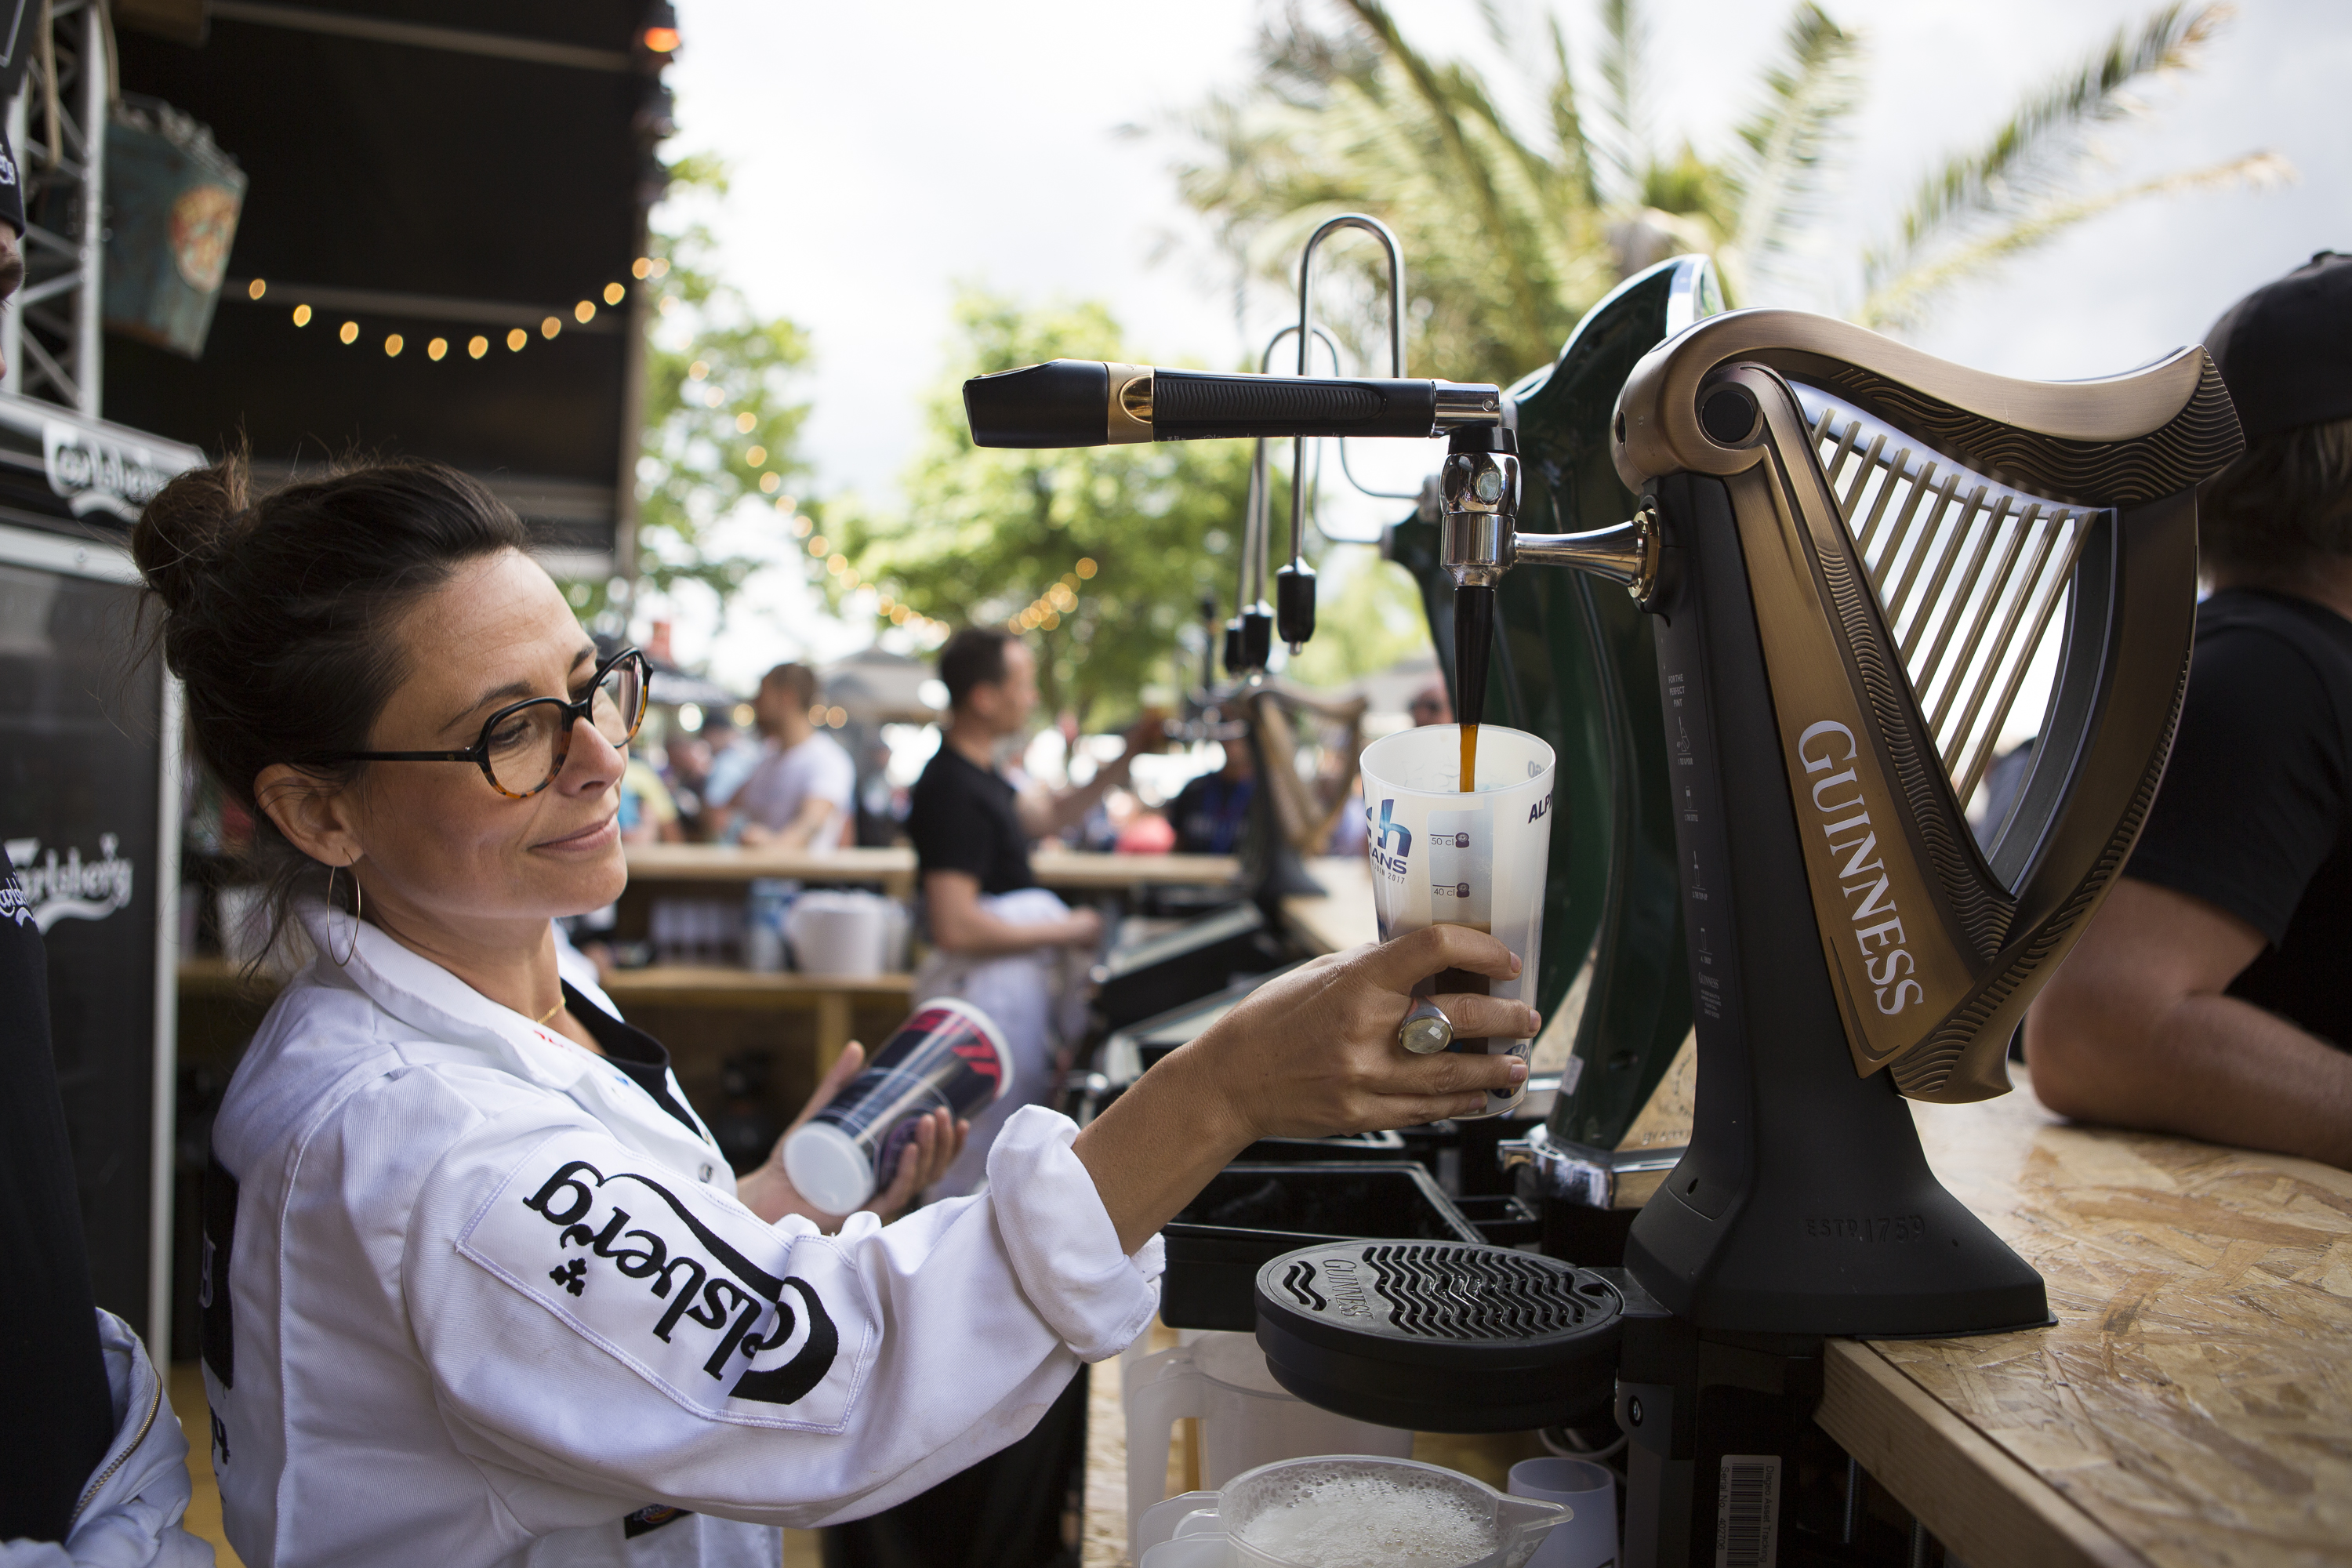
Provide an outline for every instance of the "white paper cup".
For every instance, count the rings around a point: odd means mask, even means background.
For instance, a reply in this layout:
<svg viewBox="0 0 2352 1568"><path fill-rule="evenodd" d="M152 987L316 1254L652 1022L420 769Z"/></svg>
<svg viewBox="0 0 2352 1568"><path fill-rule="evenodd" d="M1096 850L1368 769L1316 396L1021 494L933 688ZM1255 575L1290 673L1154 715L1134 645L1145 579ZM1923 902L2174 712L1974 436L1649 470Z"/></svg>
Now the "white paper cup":
<svg viewBox="0 0 2352 1568"><path fill-rule="evenodd" d="M1479 728L1475 793L1460 791L1460 729L1454 725L1423 726L1387 736L1367 747L1361 760L1370 858L1380 933L1382 941L1437 923L1463 924L1491 931L1523 962L1519 975L1500 981L1448 971L1416 987L1420 994L1485 988L1491 995L1534 1002L1540 953L1543 904L1549 857L1555 754L1545 741L1523 731L1488 723ZM1528 1056L1532 1039L1456 1038L1452 1049ZM1489 1093L1486 1116L1508 1113L1525 1096L1523 1088Z"/></svg>

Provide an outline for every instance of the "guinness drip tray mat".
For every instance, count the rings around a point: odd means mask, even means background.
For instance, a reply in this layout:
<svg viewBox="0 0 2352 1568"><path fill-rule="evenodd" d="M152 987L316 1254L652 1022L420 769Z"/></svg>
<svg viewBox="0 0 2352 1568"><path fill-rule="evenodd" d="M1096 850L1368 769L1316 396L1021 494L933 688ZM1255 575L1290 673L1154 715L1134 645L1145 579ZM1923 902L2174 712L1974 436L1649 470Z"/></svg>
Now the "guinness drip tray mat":
<svg viewBox="0 0 2352 1568"><path fill-rule="evenodd" d="M1236 1163L1226 1167L1162 1230L1166 1252L1161 1317L1170 1327L1250 1332L1256 1321L1253 1288L1262 1265L1307 1244L1369 1237L1447 1242L1477 1242L1480 1235L1460 1214L1420 1163L1355 1161Z"/></svg>
<svg viewBox="0 0 2352 1568"><path fill-rule="evenodd" d="M1617 1289L1601 1275L1539 1255L1480 1244L1381 1240L1329 1243L1289 1252L1263 1265L1255 1280L1256 1335L1276 1381L1301 1400L1354 1419L1416 1430L1465 1433L1522 1430L1572 1422L1606 1408L1611 1399L1625 1304Z"/></svg>

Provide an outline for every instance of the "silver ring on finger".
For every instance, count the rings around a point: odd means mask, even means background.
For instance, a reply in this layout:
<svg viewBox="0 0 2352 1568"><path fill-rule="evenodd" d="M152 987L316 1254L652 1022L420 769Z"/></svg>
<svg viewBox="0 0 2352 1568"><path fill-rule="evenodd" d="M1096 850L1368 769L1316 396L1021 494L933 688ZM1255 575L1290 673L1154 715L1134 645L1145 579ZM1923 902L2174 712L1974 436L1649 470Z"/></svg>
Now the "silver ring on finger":
<svg viewBox="0 0 2352 1568"><path fill-rule="evenodd" d="M1407 1052L1417 1055L1433 1054L1446 1050L1454 1040L1454 1031L1451 1019L1432 1001L1421 998L1408 1014L1397 1031L1399 1042Z"/></svg>

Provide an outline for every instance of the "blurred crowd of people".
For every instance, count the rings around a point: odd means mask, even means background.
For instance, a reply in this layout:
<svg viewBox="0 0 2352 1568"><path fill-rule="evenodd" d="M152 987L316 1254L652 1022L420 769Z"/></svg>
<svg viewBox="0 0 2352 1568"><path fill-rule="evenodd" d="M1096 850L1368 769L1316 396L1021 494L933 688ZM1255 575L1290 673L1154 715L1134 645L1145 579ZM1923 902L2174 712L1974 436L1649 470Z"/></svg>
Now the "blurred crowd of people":
<svg viewBox="0 0 2352 1568"><path fill-rule="evenodd" d="M857 842L858 768L846 749L822 727L818 677L808 666L788 662L769 669L751 703L751 731L747 734L725 709L709 712L691 730L674 719L657 742L633 749L621 787L620 828L625 842L704 842L822 849Z"/></svg>
<svg viewBox="0 0 2352 1568"><path fill-rule="evenodd" d="M750 703L701 710L675 706L633 749L622 786L621 833L627 843L688 842L812 848L907 843L910 789L890 779L891 747L876 733L856 757L828 727L820 676L806 665L787 661L769 669ZM1221 743L1222 757L1160 805L1141 794L1123 769L1101 789L1089 792L1087 809L1053 835L1068 847L1097 852L1230 855L1241 853L1257 781L1252 746L1243 733ZM1434 678L1409 701L1408 715L1415 726L1452 722L1451 703L1443 680ZM1348 856L1362 848L1360 810L1341 811L1324 852ZM1084 743L1075 714L1063 713L1055 723L1067 758L1081 757ZM1004 773L1024 794L1049 791L1051 781L1031 776L1013 758Z"/></svg>

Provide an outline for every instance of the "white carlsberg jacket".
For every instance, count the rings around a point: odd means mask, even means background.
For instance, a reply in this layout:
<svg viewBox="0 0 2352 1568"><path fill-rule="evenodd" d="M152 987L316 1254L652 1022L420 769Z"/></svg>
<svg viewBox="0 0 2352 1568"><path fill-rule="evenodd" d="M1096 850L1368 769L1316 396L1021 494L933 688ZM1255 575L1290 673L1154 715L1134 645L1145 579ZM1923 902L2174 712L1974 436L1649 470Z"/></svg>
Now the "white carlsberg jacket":
<svg viewBox="0 0 2352 1568"><path fill-rule="evenodd" d="M1025 1434L1080 1365L1122 1350L1157 1310L1160 1242L1125 1257L1063 1118L1033 1107L1008 1122L990 1159L990 1192L927 1207L886 1228L859 1213L831 1238L797 1215L770 1226L746 1209L708 1131L686 1126L612 1064L501 1006L365 924L347 965L321 957L276 1003L235 1075L215 1125L199 1295L213 1442L228 1537L250 1568L317 1563L774 1565L782 1527L866 1515L916 1494ZM590 964L564 948L566 980L609 1012ZM318 952L331 951L322 913L303 911ZM331 952L351 942L352 921L336 918Z"/></svg>

